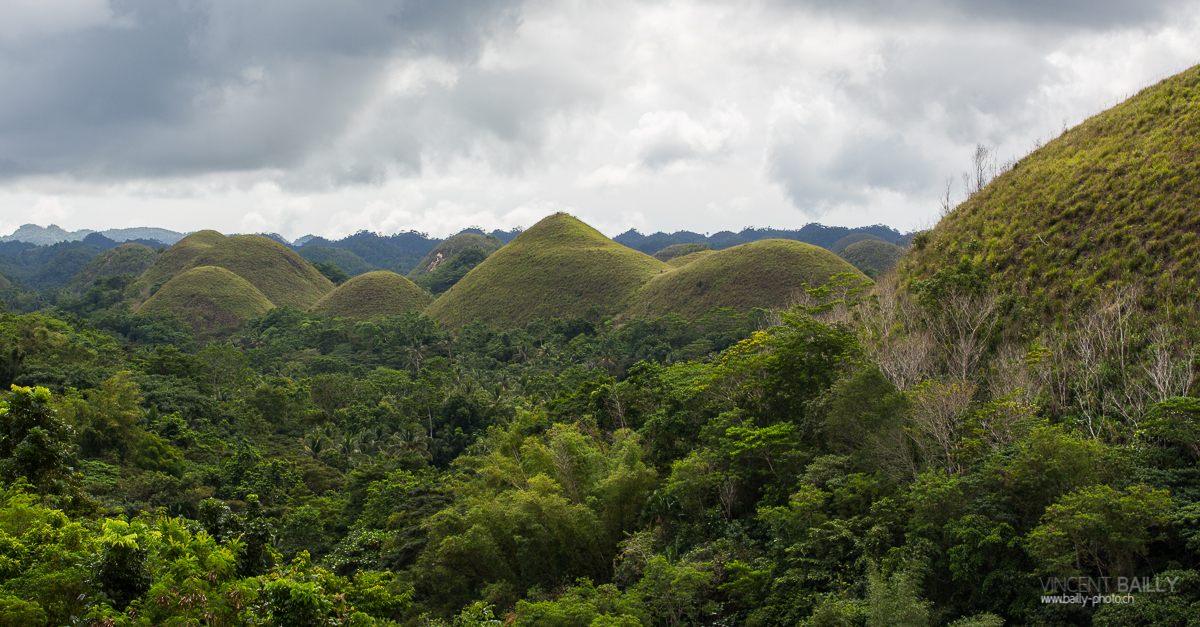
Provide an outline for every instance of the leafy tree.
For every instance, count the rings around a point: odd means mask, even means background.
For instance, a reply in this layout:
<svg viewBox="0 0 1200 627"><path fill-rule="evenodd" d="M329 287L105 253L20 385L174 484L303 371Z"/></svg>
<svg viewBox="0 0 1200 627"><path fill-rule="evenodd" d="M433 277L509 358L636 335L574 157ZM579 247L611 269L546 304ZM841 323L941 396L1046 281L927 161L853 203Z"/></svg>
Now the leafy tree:
<svg viewBox="0 0 1200 627"><path fill-rule="evenodd" d="M76 478L74 450L71 444L72 430L57 414L53 407L50 392L44 388L28 388L14 385L8 399L0 402L0 475L10 482L24 478L42 494L63 494L75 488Z"/></svg>

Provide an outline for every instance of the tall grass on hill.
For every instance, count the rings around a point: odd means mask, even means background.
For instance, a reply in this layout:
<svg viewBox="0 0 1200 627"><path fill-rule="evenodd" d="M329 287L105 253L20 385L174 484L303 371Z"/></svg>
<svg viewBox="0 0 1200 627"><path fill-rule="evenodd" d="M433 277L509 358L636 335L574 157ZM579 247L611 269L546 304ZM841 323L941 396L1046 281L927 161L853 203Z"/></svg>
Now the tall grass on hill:
<svg viewBox="0 0 1200 627"><path fill-rule="evenodd" d="M428 308L427 313L441 324L451 327L459 327L477 319L497 328L512 328L538 318L579 317L591 312L616 313L628 307L634 292L654 275L669 271L669 266L647 255L618 244L572 216L560 213L546 218L527 230L476 267Z"/></svg>
<svg viewBox="0 0 1200 627"><path fill-rule="evenodd" d="M1144 291L1143 305L1150 307L1194 300L1200 277L1200 124L1200 69L1199 65L1145 89L1122 104L1093 117L1031 153L947 215L931 232L918 236L898 272L906 283L927 278L965 258L983 267L1001 291L1028 296L1030 304L1049 316L1065 311L1064 303L1078 298L1091 299L1108 283L1139 284Z"/></svg>
<svg viewBox="0 0 1200 627"><path fill-rule="evenodd" d="M432 299L426 292L401 275L387 271L378 271L356 276L335 289L315 304L311 310L337 318L343 318L360 321L423 310Z"/></svg>
<svg viewBox="0 0 1200 627"><path fill-rule="evenodd" d="M245 235L226 237L214 231L201 231L185 238L163 253L138 281L143 297L148 296L150 290L188 269L204 266L221 267L237 275L251 284L276 306L286 305L306 309L334 288L333 284L299 255L276 241L257 235Z"/></svg>
<svg viewBox="0 0 1200 627"><path fill-rule="evenodd" d="M202 266L185 271L169 281L149 299L139 307L138 312L144 314L169 311L190 323L194 328L207 330L234 325L251 318L259 316L274 308L274 304L250 283L226 269L212 266Z"/></svg>
<svg viewBox="0 0 1200 627"><path fill-rule="evenodd" d="M77 272L64 288L67 293L82 294L92 287L93 283L98 279L122 275L140 275L152 266L158 255L154 249L135 243L128 243L119 245L98 255Z"/></svg>
<svg viewBox="0 0 1200 627"><path fill-rule="evenodd" d="M787 307L806 287L813 288L823 285L835 274L847 273L866 278L851 265L823 248L790 240L761 240L708 254L675 270L654 277L638 291L628 312L631 317L652 318L672 313L695 319L717 307L730 307L743 312L756 307L769 308Z"/></svg>

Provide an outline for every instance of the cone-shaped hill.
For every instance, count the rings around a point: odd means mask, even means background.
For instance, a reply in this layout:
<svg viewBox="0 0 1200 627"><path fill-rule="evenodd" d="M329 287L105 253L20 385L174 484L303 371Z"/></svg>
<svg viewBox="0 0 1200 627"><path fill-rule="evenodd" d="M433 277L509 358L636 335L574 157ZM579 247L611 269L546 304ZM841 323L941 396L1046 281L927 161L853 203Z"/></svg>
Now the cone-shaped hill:
<svg viewBox="0 0 1200 627"><path fill-rule="evenodd" d="M770 239L744 244L705 255L670 272L653 277L634 297L635 304L627 313L633 317L650 318L676 312L688 318L699 318L715 307L731 307L743 312L755 307L776 308L789 306L806 284L810 288L821 286L833 275L841 273L861 274L858 270L826 249L792 240Z"/></svg>
<svg viewBox="0 0 1200 627"><path fill-rule="evenodd" d="M1063 300L1090 296L1108 282L1140 283L1148 292L1146 302L1165 302L1170 294L1192 300L1200 273L1200 134L1200 69L1199 65L1145 89L1122 104L1093 117L1030 154L940 221L932 231L914 238L912 249L899 268L905 282L928 278L938 270L958 263L965 256L981 265L1001 291L1028 293L1047 315L1062 311Z"/></svg>
<svg viewBox="0 0 1200 627"><path fill-rule="evenodd" d="M82 267L66 285L63 291L76 294L84 293L94 285L94 280L122 275L140 275L153 265L159 254L153 249L136 243L125 243L103 252Z"/></svg>
<svg viewBox="0 0 1200 627"><path fill-rule="evenodd" d="M574 217L560 213L543 219L478 265L427 309L428 314L444 326L458 327L477 319L495 327L509 328L521 325L538 318L576 318L594 309L602 313L616 313L628 307L632 295L650 278L671 268L645 254L616 243Z"/></svg>
<svg viewBox="0 0 1200 627"><path fill-rule="evenodd" d="M275 306L263 294L247 281L227 269L211 266L201 266L183 272L166 283L138 309L138 313L172 312L199 329L211 329L238 324L243 321L264 314Z"/></svg>
<svg viewBox="0 0 1200 627"><path fill-rule="evenodd" d="M881 239L868 239L851 244L843 249L838 255L861 271L871 276L877 276L892 269L904 255L904 249L896 245Z"/></svg>
<svg viewBox="0 0 1200 627"><path fill-rule="evenodd" d="M662 249L653 254L654 258L664 262L669 262L675 259L689 255L696 252L713 249L708 244L700 243L684 243L682 244L675 244Z"/></svg>
<svg viewBox="0 0 1200 627"><path fill-rule="evenodd" d="M259 235L245 235L226 237L214 231L201 231L185 238L163 253L151 268L140 277L139 282L147 292L152 286L164 283L185 270L203 266L223 267L251 284L276 306L290 306L307 309L334 288L333 284L295 252L273 240Z"/></svg>
<svg viewBox="0 0 1200 627"><path fill-rule="evenodd" d="M334 317L363 321L375 318L396 315L411 311L422 311L431 301L430 295L404 276L388 271L375 271L352 278L325 296L313 306L312 311Z"/></svg>

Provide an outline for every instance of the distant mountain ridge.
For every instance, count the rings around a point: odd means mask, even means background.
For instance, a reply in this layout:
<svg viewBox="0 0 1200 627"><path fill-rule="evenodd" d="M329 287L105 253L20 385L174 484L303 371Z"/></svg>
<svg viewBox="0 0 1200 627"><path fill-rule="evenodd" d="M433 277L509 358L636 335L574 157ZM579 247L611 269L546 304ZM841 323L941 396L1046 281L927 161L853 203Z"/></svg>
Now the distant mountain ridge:
<svg viewBox="0 0 1200 627"><path fill-rule="evenodd" d="M798 241L829 249L841 239L853 234L861 234L874 236L897 245L906 235L887 225L874 225L863 227L850 227L828 226L817 223L811 223L799 229L791 230L748 227L739 232L723 231L708 235L687 231L677 231L672 233L658 232L646 236L632 228L612 239L626 246L651 255L670 246L689 243L706 244L718 251L742 244L768 239L781 239Z"/></svg>
<svg viewBox="0 0 1200 627"><path fill-rule="evenodd" d="M66 241L80 241L93 234L98 233L117 243L136 240L145 241L156 241L163 245L173 245L187 234L160 228L148 227L116 228L99 231L87 229L68 231L54 224L44 227L31 223L20 226L12 235L0 236L0 242L24 242L36 245L50 245Z"/></svg>

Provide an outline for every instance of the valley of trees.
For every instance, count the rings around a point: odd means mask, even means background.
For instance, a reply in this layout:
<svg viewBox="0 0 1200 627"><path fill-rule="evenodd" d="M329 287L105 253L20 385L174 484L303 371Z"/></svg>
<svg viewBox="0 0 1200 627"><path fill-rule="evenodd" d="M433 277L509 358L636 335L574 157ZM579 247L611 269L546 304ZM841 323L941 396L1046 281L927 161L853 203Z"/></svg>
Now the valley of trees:
<svg viewBox="0 0 1200 627"><path fill-rule="evenodd" d="M0 383L13 386L0 410L0 623L28 625L814 625L1189 624L1200 619L1200 468L1200 402L1190 396L1197 328L1187 310L1148 307L1130 287L1104 291L1071 321L1049 321L1025 299L993 292L983 268L966 260L907 287L842 275L785 312L717 310L691 322L677 315L634 321L592 315L501 330L475 323L449 332L418 312L354 323L282 306L225 332L201 336L175 317L139 315L104 306L112 278L61 308L0 316ZM1119 602L1092 605L1044 603L1045 581L1170 580Z"/></svg>

